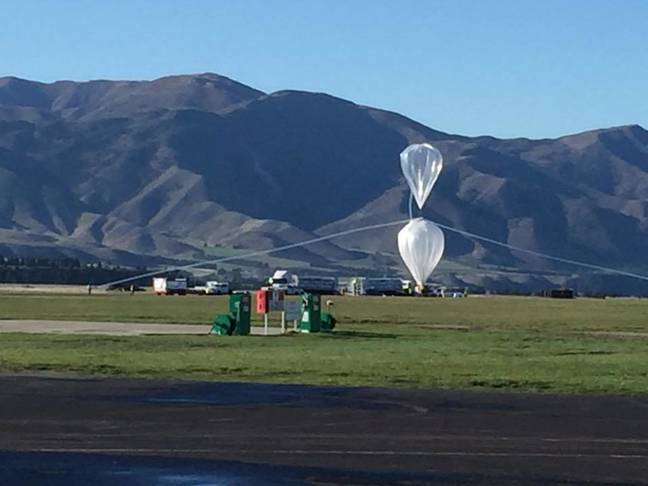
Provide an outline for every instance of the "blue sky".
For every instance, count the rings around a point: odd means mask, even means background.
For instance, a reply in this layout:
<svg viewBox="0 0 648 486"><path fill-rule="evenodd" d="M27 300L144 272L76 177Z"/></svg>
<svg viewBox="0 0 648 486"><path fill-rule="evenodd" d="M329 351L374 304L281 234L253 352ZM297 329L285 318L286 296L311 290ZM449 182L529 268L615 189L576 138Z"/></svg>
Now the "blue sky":
<svg viewBox="0 0 648 486"><path fill-rule="evenodd" d="M469 135L488 134L503 137L551 137L600 127L638 123L648 128L648 0L475 0L471 1L291 0L170 1L158 0L65 1L0 0L0 75L11 75L48 82L60 79L150 79L176 73L217 72L267 92L283 89L322 91L363 104L397 111L436 129Z"/></svg>

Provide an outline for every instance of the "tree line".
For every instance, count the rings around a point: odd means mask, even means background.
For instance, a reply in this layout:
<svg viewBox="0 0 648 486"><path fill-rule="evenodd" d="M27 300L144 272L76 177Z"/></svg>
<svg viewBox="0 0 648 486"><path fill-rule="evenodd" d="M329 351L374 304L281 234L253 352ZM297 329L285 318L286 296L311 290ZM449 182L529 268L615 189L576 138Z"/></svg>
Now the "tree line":
<svg viewBox="0 0 648 486"><path fill-rule="evenodd" d="M98 262L82 262L76 258L59 258L37 257L7 256L0 255L0 282L5 283L28 284L56 284L97 285L129 277L146 272L146 267L127 268Z"/></svg>

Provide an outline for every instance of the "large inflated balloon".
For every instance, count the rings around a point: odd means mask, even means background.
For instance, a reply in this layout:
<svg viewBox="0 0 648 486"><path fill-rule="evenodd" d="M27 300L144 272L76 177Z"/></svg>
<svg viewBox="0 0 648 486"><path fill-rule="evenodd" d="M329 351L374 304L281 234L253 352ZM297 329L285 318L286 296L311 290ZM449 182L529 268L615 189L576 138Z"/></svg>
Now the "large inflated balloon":
<svg viewBox="0 0 648 486"><path fill-rule="evenodd" d="M422 209L442 169L443 163L443 157L439 150L427 143L409 145L400 155L401 167L404 176L409 186L419 208Z"/></svg>
<svg viewBox="0 0 648 486"><path fill-rule="evenodd" d="M442 230L435 224L422 218L417 218L410 221L406 226L402 228L398 235L398 245L400 254L403 260L419 287L423 287L427 279L435 269L441 258L444 250L444 236Z"/></svg>

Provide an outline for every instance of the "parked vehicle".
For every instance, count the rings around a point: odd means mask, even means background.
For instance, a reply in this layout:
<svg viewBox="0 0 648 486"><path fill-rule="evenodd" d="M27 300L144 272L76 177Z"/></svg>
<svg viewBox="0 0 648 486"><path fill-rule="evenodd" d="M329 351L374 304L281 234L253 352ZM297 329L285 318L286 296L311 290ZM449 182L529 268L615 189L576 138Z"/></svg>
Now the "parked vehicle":
<svg viewBox="0 0 648 486"><path fill-rule="evenodd" d="M460 298L467 297L468 295L468 289L463 287L452 287L446 289L444 295L444 297L451 298Z"/></svg>
<svg viewBox="0 0 648 486"><path fill-rule="evenodd" d="M364 282L364 293L367 295L403 295L404 293L402 280L400 278L388 277L384 277L380 278L366 278Z"/></svg>
<svg viewBox="0 0 648 486"><path fill-rule="evenodd" d="M338 294L338 286L337 279L334 277L306 276L299 276L297 279L298 287L305 292L321 294Z"/></svg>
<svg viewBox="0 0 648 486"><path fill-rule="evenodd" d="M423 291L419 294L423 296L434 297L445 297L447 289L445 286L436 284L426 284L425 289L424 287Z"/></svg>
<svg viewBox="0 0 648 486"><path fill-rule="evenodd" d="M154 292L158 295L186 295L188 286L187 285L187 279L183 278L179 278L174 280L170 280L165 277L158 278L153 278L153 284Z"/></svg>
<svg viewBox="0 0 648 486"><path fill-rule="evenodd" d="M225 282L212 281L208 281L205 285L201 285L188 288L188 293L198 295L220 295L229 294L230 290L229 283Z"/></svg>
<svg viewBox="0 0 648 486"><path fill-rule="evenodd" d="M280 290L288 294L289 286L291 285L289 281L289 272L286 270L278 270L274 272L273 276L268 279L268 285L270 289L276 290Z"/></svg>
<svg viewBox="0 0 648 486"><path fill-rule="evenodd" d="M463 298L468 296L468 289L464 287L446 287L441 285L435 284L426 285L423 295L426 296L446 298Z"/></svg>
<svg viewBox="0 0 648 486"><path fill-rule="evenodd" d="M211 281L207 281L205 287L205 295L224 295L230 293L230 287L228 282Z"/></svg>

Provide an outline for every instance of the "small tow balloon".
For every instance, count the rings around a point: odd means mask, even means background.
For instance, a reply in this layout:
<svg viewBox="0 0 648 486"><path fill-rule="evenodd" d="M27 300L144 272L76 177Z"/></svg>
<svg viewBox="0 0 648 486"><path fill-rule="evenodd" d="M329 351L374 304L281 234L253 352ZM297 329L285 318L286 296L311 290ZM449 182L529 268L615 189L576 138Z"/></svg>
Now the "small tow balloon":
<svg viewBox="0 0 648 486"><path fill-rule="evenodd" d="M422 209L443 167L443 157L439 150L427 143L409 145L400 155L401 167L404 176L409 186L419 208Z"/></svg>
<svg viewBox="0 0 648 486"><path fill-rule="evenodd" d="M422 288L427 280L438 264L443 254L444 248L444 235L442 231L438 226L431 222L422 218L417 218L410 221L398 234L398 246L401 257L406 265L419 288Z"/></svg>

